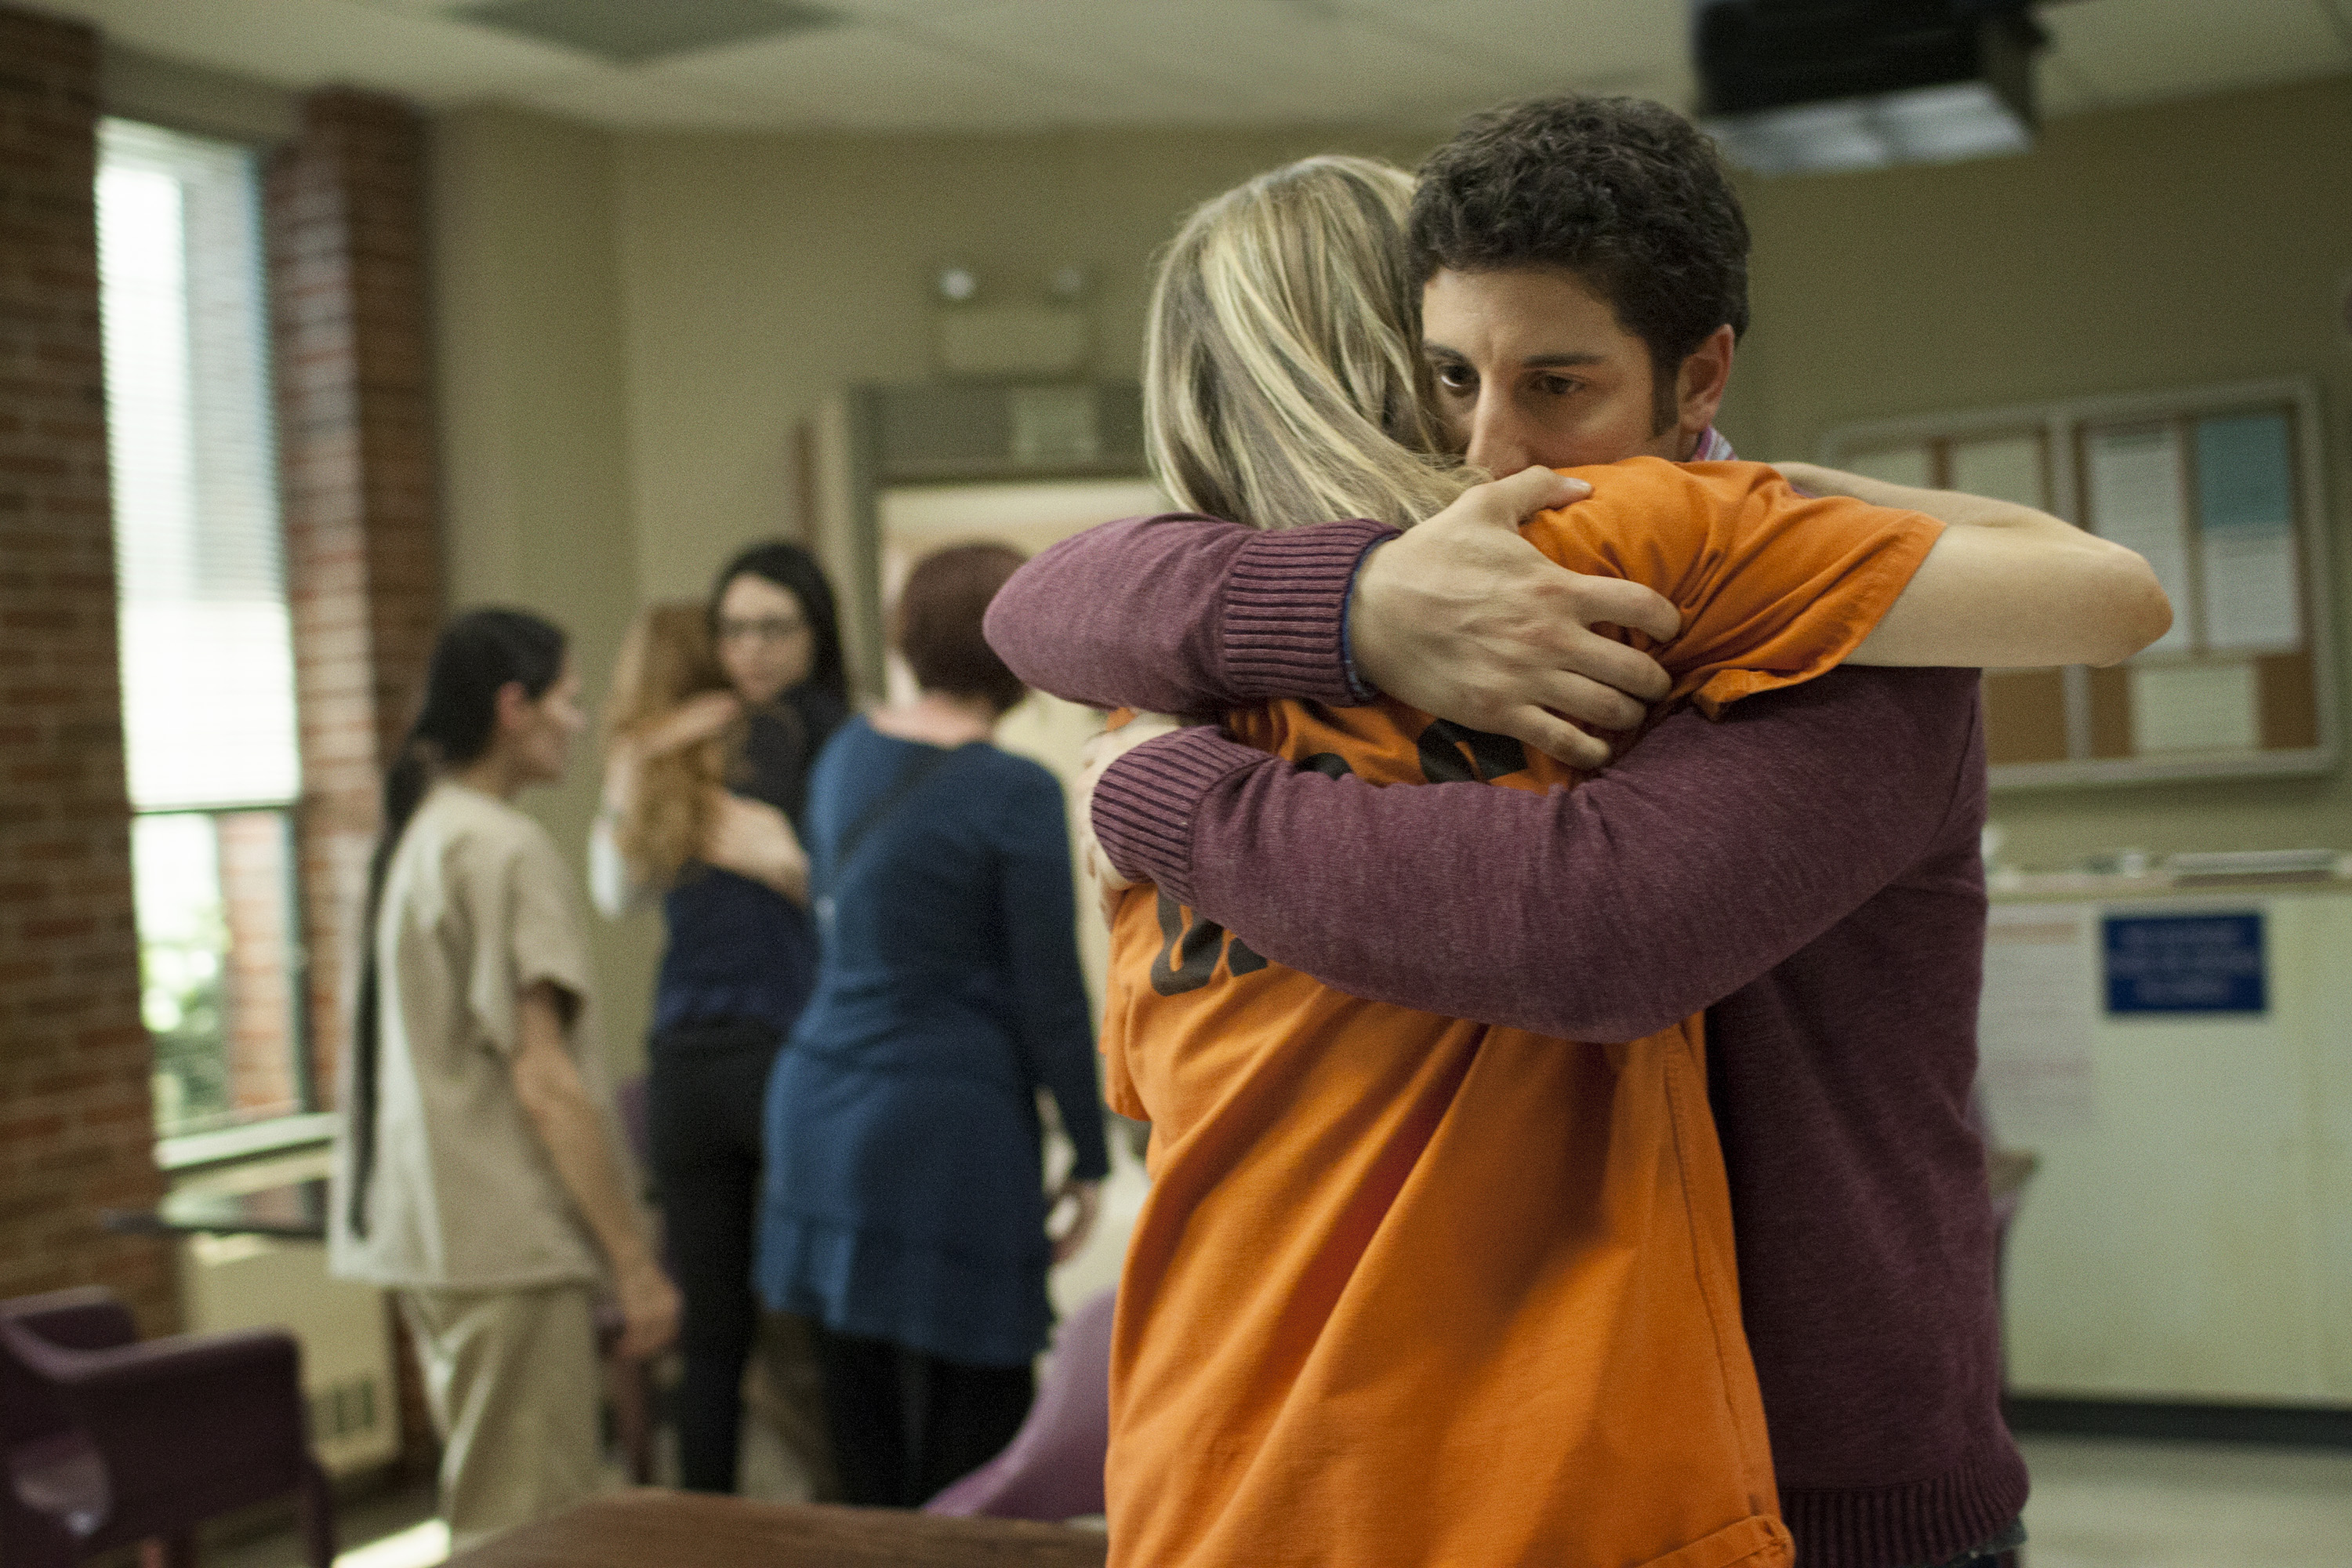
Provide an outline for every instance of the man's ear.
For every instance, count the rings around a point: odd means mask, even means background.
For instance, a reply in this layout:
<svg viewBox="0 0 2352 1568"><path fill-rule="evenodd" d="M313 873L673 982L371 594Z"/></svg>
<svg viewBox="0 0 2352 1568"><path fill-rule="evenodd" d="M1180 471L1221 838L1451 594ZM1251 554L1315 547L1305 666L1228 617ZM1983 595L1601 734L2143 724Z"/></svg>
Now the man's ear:
<svg viewBox="0 0 2352 1568"><path fill-rule="evenodd" d="M1727 390L1736 346L1734 329L1726 324L1719 326L1683 363L1677 374L1676 419L1685 447L1690 447L1703 432L1713 424Z"/></svg>

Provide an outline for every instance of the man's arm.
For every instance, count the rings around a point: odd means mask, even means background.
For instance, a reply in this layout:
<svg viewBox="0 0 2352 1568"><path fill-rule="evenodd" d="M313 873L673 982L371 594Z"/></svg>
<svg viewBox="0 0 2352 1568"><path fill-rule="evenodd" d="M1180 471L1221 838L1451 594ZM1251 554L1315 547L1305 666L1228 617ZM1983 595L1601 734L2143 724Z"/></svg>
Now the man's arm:
<svg viewBox="0 0 2352 1568"><path fill-rule="evenodd" d="M1597 623L1636 626L1664 639L1680 624L1664 597L1641 584L1566 572L1517 535L1524 517L1589 495L1585 482L1538 468L1473 489L1407 534L1362 520L1266 533L1188 513L1107 523L1056 544L1024 565L992 601L985 627L990 643L1026 684L1090 706L1204 715L1284 697L1348 707L1381 690L1470 726L1511 734L1573 764L1596 767L1607 760L1608 744L1565 723L1559 714L1604 731L1633 728L1670 684L1650 658L1587 628ZM1400 610L1374 604L1355 650L1360 658L1391 661L1381 675L1352 679L1348 664L1351 593L1367 553L1398 557L1402 571L1373 574L1377 583L1402 575L1423 595ZM1388 623L1429 623L1425 641L1413 642L1388 630ZM1444 666L1443 692L1410 672ZM1491 690L1514 692L1508 703L1486 700Z"/></svg>
<svg viewBox="0 0 2352 1568"><path fill-rule="evenodd" d="M1976 721L1974 670L1843 668L1798 688L1747 699L1718 723L1686 711L1667 719L1622 762L1577 790L1541 795L1469 783L1379 788L1305 770L1197 727L1146 742L1111 765L1096 789L1092 821L1106 855L1130 879L1150 880L1271 958L1360 997L1577 1040L1634 1039L1701 1010L1769 970L1872 897L1923 855L1948 820Z"/></svg>
<svg viewBox="0 0 2352 1568"><path fill-rule="evenodd" d="M566 994L543 980L527 988L518 1001L517 1043L511 1068L519 1100L550 1156L557 1173L611 1265L626 1326L620 1349L630 1357L643 1357L662 1349L676 1337L681 1308L681 1299L656 1262L641 1217L628 1195L608 1142L605 1128L564 1046Z"/></svg>
<svg viewBox="0 0 2352 1568"><path fill-rule="evenodd" d="M2160 638L2171 626L2172 609L2160 583L2143 556L2033 508L1955 491L1917 489L1807 464L1783 462L1775 467L1805 493L1848 496L1874 505L1916 511L1949 523L1899 598L1851 656L1850 663L1899 666L1982 666L2113 665Z"/></svg>
<svg viewBox="0 0 2352 1568"><path fill-rule="evenodd" d="M1341 637L1342 609L1363 552L1396 533L1381 523L1349 520L1270 534L1194 514L1165 514L1104 524L1058 542L1029 561L1000 589L986 612L985 633L992 645L1023 682L1056 696L1100 708L1128 707L1203 715L1279 697L1294 697L1343 706L1365 700L1369 693L1349 688Z"/></svg>

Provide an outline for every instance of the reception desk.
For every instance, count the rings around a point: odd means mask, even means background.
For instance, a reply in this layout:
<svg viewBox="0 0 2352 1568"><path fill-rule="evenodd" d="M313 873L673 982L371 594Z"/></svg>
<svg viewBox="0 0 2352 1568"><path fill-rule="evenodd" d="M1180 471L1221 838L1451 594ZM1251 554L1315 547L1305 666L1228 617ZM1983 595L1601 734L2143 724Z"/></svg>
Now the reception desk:
<svg viewBox="0 0 2352 1568"><path fill-rule="evenodd" d="M2005 1294L2011 1385L2018 1394L2041 1398L2352 1408L2352 883L2221 886L2185 891L2142 879L2042 879L1995 894L1985 995L1983 1084L1998 1142L2041 1156L2010 1239Z"/></svg>

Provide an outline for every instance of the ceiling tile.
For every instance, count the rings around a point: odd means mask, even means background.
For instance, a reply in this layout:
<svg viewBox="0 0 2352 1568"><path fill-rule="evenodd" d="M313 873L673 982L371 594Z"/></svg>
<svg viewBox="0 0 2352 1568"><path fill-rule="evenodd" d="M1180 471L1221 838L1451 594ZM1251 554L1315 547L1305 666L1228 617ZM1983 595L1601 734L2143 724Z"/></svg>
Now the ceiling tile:
<svg viewBox="0 0 2352 1568"><path fill-rule="evenodd" d="M1687 63L1688 0L1343 0L1349 9L1381 16L1398 27L1444 40L1453 52L1505 73L1544 72L1565 81L1600 81L1651 77Z"/></svg>
<svg viewBox="0 0 2352 1568"><path fill-rule="evenodd" d="M1045 72L1102 79L1123 98L1173 96L1187 110L1218 112L1238 122L1352 119L1379 116L1414 98L1417 81L1434 62L1450 74L1466 68L1442 43L1407 35L1369 18L1307 0L1009 0L1003 4L924 20L923 32Z"/></svg>
<svg viewBox="0 0 2352 1568"><path fill-rule="evenodd" d="M823 0L833 9L850 16L917 22L1003 4L1006 0Z"/></svg>
<svg viewBox="0 0 2352 1568"><path fill-rule="evenodd" d="M647 68L647 76L684 86L721 89L735 100L766 104L779 125L926 131L961 128L1009 129L1083 121L1109 94L1076 74L1066 80L1020 71L869 25L857 25L662 63Z"/></svg>
<svg viewBox="0 0 2352 1568"><path fill-rule="evenodd" d="M182 0L66 0L58 8L95 22L110 36L142 51L299 89L339 83L378 89L439 103L494 93L511 82L583 68L587 63L573 52L489 32L429 15L400 12L354 0L205 0L199 6Z"/></svg>
<svg viewBox="0 0 2352 1568"><path fill-rule="evenodd" d="M446 16L459 12L475 4L477 0L358 0L358 3L378 9L415 16Z"/></svg>
<svg viewBox="0 0 2352 1568"><path fill-rule="evenodd" d="M1149 26L1148 5L1130 0L995 0L992 4L908 18L904 25L924 37L973 57L992 58L1044 78L1100 81L1115 98L1139 94L1163 101L1206 102L1225 114L1243 110L1246 98L1220 86L1213 70L1193 69L1189 50L1168 49Z"/></svg>
<svg viewBox="0 0 2352 1568"><path fill-rule="evenodd" d="M660 5L646 5L643 0L472 0L449 15L453 19L578 50L614 63L635 64L687 53L719 48L782 35L835 26L843 20L836 12L799 0L664 0Z"/></svg>
<svg viewBox="0 0 2352 1568"><path fill-rule="evenodd" d="M1342 0L1353 13L1401 37L1420 39L1438 47L1402 89L1400 102L1426 112L1452 115L1526 96L1570 91L1630 93L1683 105L1690 97L1683 0L1561 0L1551 5L1529 5L1526 0Z"/></svg>
<svg viewBox="0 0 2352 1568"><path fill-rule="evenodd" d="M772 128L777 123L774 110L769 103L740 100L721 91L646 79L637 73L614 72L543 78L499 94L500 101L551 115L612 128L653 132L733 131L751 132Z"/></svg>
<svg viewBox="0 0 2352 1568"><path fill-rule="evenodd" d="M2074 0L2042 10L2041 19L2053 37L2053 52L2105 104L2117 106L2352 70L2352 52L2315 0Z"/></svg>
<svg viewBox="0 0 2352 1568"><path fill-rule="evenodd" d="M2037 110L2042 119L2048 119L2093 110L2105 106L2103 98L2082 71L2076 68L2071 58L2054 50L2044 50L2037 61L2035 89Z"/></svg>

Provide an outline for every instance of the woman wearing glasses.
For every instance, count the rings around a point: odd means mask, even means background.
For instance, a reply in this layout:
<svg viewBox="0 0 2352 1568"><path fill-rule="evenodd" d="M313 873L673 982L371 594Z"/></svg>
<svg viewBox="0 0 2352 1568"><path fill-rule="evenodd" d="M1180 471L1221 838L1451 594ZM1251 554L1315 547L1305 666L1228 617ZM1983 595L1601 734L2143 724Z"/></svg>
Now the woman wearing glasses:
<svg viewBox="0 0 2352 1568"><path fill-rule="evenodd" d="M649 610L623 651L608 732L604 809L591 840L592 889L604 912L617 916L637 892L660 893L667 929L648 1048L648 1149L672 1270L685 1296L678 1412L681 1485L695 1490L735 1490L744 1369L761 1324L749 1283L761 1149L760 1106L772 1063L813 990L818 948L807 905L807 860L796 834L811 762L848 711L835 595L814 558L797 546L777 541L746 549L719 574L701 625ZM812 1496L831 1490L831 1465L814 1397L804 1344L771 1346L780 1434L803 1465ZM688 844L675 830L691 822Z"/></svg>

